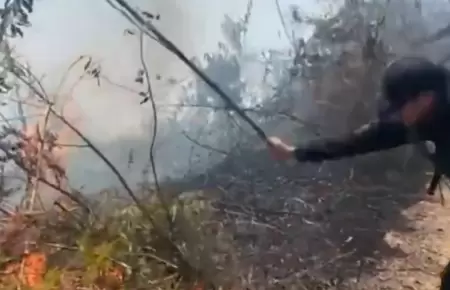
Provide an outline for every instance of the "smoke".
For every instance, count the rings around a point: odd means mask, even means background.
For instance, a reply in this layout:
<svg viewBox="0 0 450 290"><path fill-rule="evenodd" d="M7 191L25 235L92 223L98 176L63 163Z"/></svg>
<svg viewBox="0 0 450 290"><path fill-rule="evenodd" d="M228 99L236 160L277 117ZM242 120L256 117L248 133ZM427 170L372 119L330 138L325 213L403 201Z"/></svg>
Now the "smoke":
<svg viewBox="0 0 450 290"><path fill-rule="evenodd" d="M33 27L27 31L26 38L18 44L18 50L31 64L33 71L39 75L45 74L44 84L52 94L73 93L72 97L82 108L85 115L96 126L87 128L92 137L98 137L98 132L102 132L102 139L106 141L126 133L142 134L141 131L134 132L131 128L139 128L141 123L149 119L148 108L139 107L139 99L136 95L105 83L98 87L95 82L79 82L73 92L54 92L59 86L61 76L65 74L68 66L82 54L91 56L101 65L102 73L114 82L129 87L134 87L133 79L141 65L138 50L138 38L124 36L124 30L132 27L115 11L102 1L79 1L67 4L59 1L46 0L38 4L35 12L32 16ZM139 8L162 15L159 24L162 31L171 37L189 55L193 55L195 39L189 12L189 6L179 1L139 1ZM153 42L147 42L145 49L145 55L152 75L180 77L186 74L186 69L173 56ZM156 84L154 86L155 95L165 95L169 94L168 87ZM72 71L71 76L65 86L66 90L74 85L78 78L78 72Z"/></svg>
<svg viewBox="0 0 450 290"><path fill-rule="evenodd" d="M153 118L150 104L139 105L142 98L136 92L147 90L144 86L136 84L134 80L138 70L142 67L139 51L139 40L137 36L125 35L124 30L134 28L119 13L107 5L106 1L95 1L83 0L66 3L54 0L46 0L38 3L31 17L32 27L26 30L24 39L16 41L16 52L28 62L33 72L38 76L44 76L42 82L50 94L54 96L59 107L65 107L64 113L71 118L76 115L76 125L92 140L133 184L142 180L142 169L147 166ZM242 1L228 1L235 3L195 0L186 1L170 0L156 0L154 1L131 1L133 5L160 17L157 24L161 31L166 35L189 56L197 56L208 50L216 49L217 43L221 38L220 25L224 14L232 11L236 12L240 6L245 9L246 3L236 5ZM192 76L186 67L170 53L153 41L146 39L144 45L144 53L151 77L153 92L158 103L177 103L180 89L169 83L183 80ZM62 154L69 171L70 179L76 186L84 185L97 189L107 185L114 186L116 179L99 159L87 149L66 149ZM67 73L67 68L81 55L89 55L100 68L103 76L99 83L95 80L80 77L83 73L83 63L72 69L62 84L62 79ZM173 170L171 153L166 150L160 160L158 166L161 176L170 175ZM161 133L157 147L164 146L164 124L171 113L159 111L159 128ZM59 127L60 143L75 143L79 140L67 132L67 128ZM184 148L174 148L177 154L188 155L189 145Z"/></svg>
<svg viewBox="0 0 450 290"><path fill-rule="evenodd" d="M142 180L141 170L148 164L148 154L151 135L152 113L150 104L139 105L141 98L135 93L146 89L133 81L141 64L139 53L139 42L136 36L123 35L125 29L133 28L122 16L102 1L79 0L66 3L55 0L46 0L38 3L31 19L33 26L25 32L25 38L17 43L17 52L27 59L36 75L45 75L43 82L50 93L58 97L58 105L63 106L67 99L71 99L72 105L66 107L65 113L77 118L76 124L120 170L132 184ZM201 56L203 52L217 50L217 42L223 38L220 29L224 15L228 14L233 18L244 15L247 1L163 0L133 1L132 4L161 17L157 27L189 56ZM170 85L168 80L181 81L192 76L185 66L171 54L154 42L146 39L144 50L157 103L178 103L179 87ZM89 149L77 149L61 153L68 164L70 179L74 186L86 185L89 189L96 190L106 186L116 186L117 180ZM170 111L159 111L159 126L160 132L157 144L158 172L161 176L173 176L175 171L180 172L187 169L176 160L189 158L192 143L182 136L168 138L165 133L171 129L165 122L172 116ZM254 34L253 40L265 41L265 49L274 44L278 49L281 43L287 44L276 33L280 23L274 4L255 3L256 10L261 14L259 18L251 16L250 34ZM101 68L104 79L79 81L84 65L78 66L72 70L67 80L61 85L61 80L69 65L81 55L90 55ZM60 133L65 144L79 141L68 133ZM261 43L248 40L244 43L254 48L262 47ZM283 11L292 1L282 1ZM202 124L183 124L200 128ZM307 4L308 11L313 4Z"/></svg>

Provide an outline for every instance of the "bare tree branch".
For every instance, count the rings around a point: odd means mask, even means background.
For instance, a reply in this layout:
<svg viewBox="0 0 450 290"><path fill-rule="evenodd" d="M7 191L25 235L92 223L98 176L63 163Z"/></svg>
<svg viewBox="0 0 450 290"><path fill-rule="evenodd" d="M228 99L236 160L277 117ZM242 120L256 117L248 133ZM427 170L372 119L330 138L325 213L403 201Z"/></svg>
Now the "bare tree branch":
<svg viewBox="0 0 450 290"><path fill-rule="evenodd" d="M145 61L144 52L144 42L143 33L141 32L139 36L139 50L140 60L144 73L146 79L147 89L147 94L146 98L150 101L152 107L153 115L153 119L152 134L149 152L149 161L151 165L153 177L156 189L159 193L160 189L157 173L156 170L156 166L154 154L154 148L156 141L157 132L158 126L158 119L156 105L154 98L150 77L149 72L147 65Z"/></svg>
<svg viewBox="0 0 450 290"><path fill-rule="evenodd" d="M318 125L308 121L302 119L287 112L283 111L272 111L258 106L256 107L241 108L242 111L247 112L263 115L267 117L271 117L276 115L284 117L303 126L313 130L319 136L321 127ZM157 106L164 107L175 107L184 108L182 107L191 108L198 108L209 109L217 111L232 111L232 109L228 107L224 106L205 105L197 104L188 104L181 103L177 104L161 104Z"/></svg>
<svg viewBox="0 0 450 290"><path fill-rule="evenodd" d="M156 37L158 43L174 54L193 71L206 83L211 87L224 102L249 124L259 137L265 142L267 142L267 137L263 130L239 108L239 107L220 87L217 83L213 81L196 65L190 60L187 57L182 51L169 40L149 21L147 21L124 0L106 0L111 6L120 12L143 32L150 37Z"/></svg>
<svg viewBox="0 0 450 290"><path fill-rule="evenodd" d="M226 156L230 154L229 153L220 149L217 149L212 147L208 145L199 143L197 140L195 140L188 135L186 131L182 131L181 134L187 139L196 145L202 148L218 153Z"/></svg>
<svg viewBox="0 0 450 290"><path fill-rule="evenodd" d="M288 41L292 47L294 52L298 51L295 43L291 35L289 34L288 29L286 24L285 19L282 13L280 5L279 0L275 0L275 3L277 10L278 15L283 28L284 33Z"/></svg>
<svg viewBox="0 0 450 290"><path fill-rule="evenodd" d="M29 211L34 210L34 205L38 190L39 185L38 181L41 175L42 167L45 142L45 137L50 116L51 111L50 110L50 106L48 106L45 115L41 133L39 133L40 129L39 127L37 128L40 141L40 145L38 149L37 156L36 172L32 182L32 186L33 186L29 202ZM38 200L43 208L43 202L38 195Z"/></svg>
<svg viewBox="0 0 450 290"><path fill-rule="evenodd" d="M196 268L192 266L190 262L185 259L182 251L175 242L170 234L167 234L154 219L137 196L135 195L133 191L117 168L112 163L80 130L73 125L63 116L54 110L51 106L52 105L42 85L32 72L26 69L14 60L10 59L12 64L19 67L29 74L33 80L39 86L37 88L23 76L18 74L15 70L11 70L15 77L31 88L39 99L48 105L53 116L54 116L70 129L103 161L116 177L127 193L131 198L144 217L150 222L153 228L167 243L167 244L175 254L180 264L180 267L186 269L190 269L190 271L196 272ZM59 190L75 201L77 200L73 195L65 191ZM55 185L42 180L45 183L51 187L55 187Z"/></svg>

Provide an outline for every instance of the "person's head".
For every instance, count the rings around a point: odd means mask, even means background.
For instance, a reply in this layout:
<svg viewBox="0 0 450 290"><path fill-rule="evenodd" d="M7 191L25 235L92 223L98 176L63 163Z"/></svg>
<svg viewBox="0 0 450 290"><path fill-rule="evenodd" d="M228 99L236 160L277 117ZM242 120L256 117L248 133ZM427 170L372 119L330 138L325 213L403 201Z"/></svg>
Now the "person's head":
<svg viewBox="0 0 450 290"><path fill-rule="evenodd" d="M393 114L400 118L407 126L412 126L432 117L438 107L446 91L447 77L445 70L441 67L426 59L420 58L410 57L397 60L388 65L384 73L382 80L382 95L387 103L385 111L381 112L385 115Z"/></svg>

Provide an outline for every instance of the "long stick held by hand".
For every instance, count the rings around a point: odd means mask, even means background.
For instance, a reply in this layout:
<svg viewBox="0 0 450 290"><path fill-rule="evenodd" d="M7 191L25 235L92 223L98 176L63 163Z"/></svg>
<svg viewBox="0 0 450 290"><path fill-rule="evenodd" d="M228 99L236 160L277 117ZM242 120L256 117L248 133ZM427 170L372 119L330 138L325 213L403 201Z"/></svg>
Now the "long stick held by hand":
<svg viewBox="0 0 450 290"><path fill-rule="evenodd" d="M201 78L205 82L217 93L219 97L223 99L227 106L233 110L250 125L260 138L265 142L267 142L267 137L263 130L250 118L245 113L219 86L219 85L209 78L206 74L184 55L184 53L161 33L150 21L146 21L142 16L133 9L130 6L125 0L107 0L112 6L116 6L111 2L114 1L127 12L128 15L125 15L131 22L140 28L147 28L143 32L152 38L156 38L159 43L173 53Z"/></svg>

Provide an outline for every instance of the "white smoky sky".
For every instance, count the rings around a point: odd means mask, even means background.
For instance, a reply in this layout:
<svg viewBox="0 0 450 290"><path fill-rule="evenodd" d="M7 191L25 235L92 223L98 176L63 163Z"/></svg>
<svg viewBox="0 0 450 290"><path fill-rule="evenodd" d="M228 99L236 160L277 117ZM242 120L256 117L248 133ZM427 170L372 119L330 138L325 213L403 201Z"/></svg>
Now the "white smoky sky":
<svg viewBox="0 0 450 290"><path fill-rule="evenodd" d="M116 83L127 86L135 86L134 81L140 63L137 37L124 35L124 30L132 27L126 19L104 1L82 0L36 0L34 11L31 16L32 27L26 29L24 38L13 42L16 53L26 60L35 74L43 77L43 83L50 94L58 94L58 98L71 98L75 101L81 122L74 124L96 142L106 144L125 139L148 138L149 124L152 116L150 104L139 105L140 98L134 94L114 86L103 83L100 88L94 81L83 81L70 91L77 76L76 72L63 90L56 92L61 78L71 63L81 55L89 55L101 64L103 74ZM235 19L243 16L247 8L247 0L130 0L129 4L162 16L157 24L161 31L190 57L217 50L217 42L223 39L221 24L226 14ZM275 0L254 0L249 28L244 45L247 51L260 51L266 49L282 49L290 45L283 32ZM145 53L150 72L154 78L156 74L181 79L189 76L190 72L179 60L149 39L146 43ZM318 5L316 0L278 0L285 19L289 21L289 7L294 4L301 7L302 12L310 15L323 13L331 8L328 1L336 5L336 1L321 0ZM176 103L176 97L171 87L162 85L154 80L155 99L159 103ZM126 162L126 152L122 157L110 156L116 164ZM82 175L78 172L78 180L90 179L89 172ZM100 162L93 161L89 168L103 168ZM16 108L6 108L8 116L16 114ZM121 150L113 150L113 155ZM107 150L112 148L101 148Z"/></svg>
<svg viewBox="0 0 450 290"><path fill-rule="evenodd" d="M70 64L81 55L90 55L102 65L102 70L111 80L124 85L131 85L139 65L137 37L124 36L124 30L132 26L104 1L80 0L75 1L61 0L37 0L31 19L32 27L25 30L25 38L16 42L16 51L27 60L34 72L40 76L45 75L44 83L51 93ZM217 41L222 40L221 23L225 14L235 18L244 16L248 1L236 0L156 0L148 1L134 0L131 4L161 15L159 28L190 57L217 49ZM139 134L142 122L149 118L148 107L139 105L139 99L130 93L111 86L103 86L99 88L92 82L85 82L77 86L72 96L83 111L84 118L90 119L89 126L83 129L96 136L101 132L102 140L115 139L118 135ZM248 50L274 49L288 46L287 39L278 33L282 29L274 0L255 0L245 45ZM151 73L182 78L188 75L188 70L181 62L156 44L150 41L145 49ZM312 13L320 12L321 7L311 0L305 1L280 0L280 7L287 18L290 4L301 4L302 9ZM158 101L163 101L170 93L166 88L156 86Z"/></svg>

